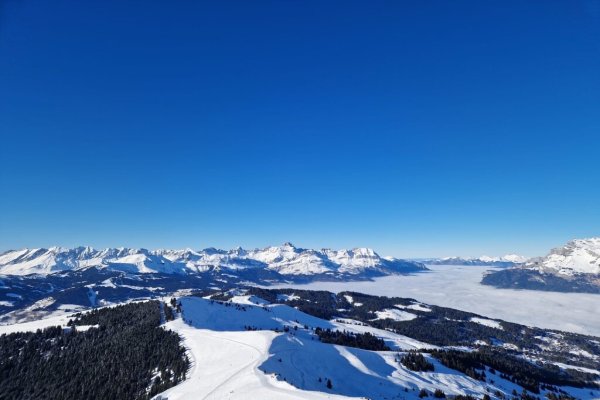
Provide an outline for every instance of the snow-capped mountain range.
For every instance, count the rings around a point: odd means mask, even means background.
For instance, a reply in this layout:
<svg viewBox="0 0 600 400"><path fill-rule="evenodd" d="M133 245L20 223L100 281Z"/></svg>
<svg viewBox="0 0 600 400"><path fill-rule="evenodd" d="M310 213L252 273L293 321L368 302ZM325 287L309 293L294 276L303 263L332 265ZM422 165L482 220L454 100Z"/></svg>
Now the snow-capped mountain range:
<svg viewBox="0 0 600 400"><path fill-rule="evenodd" d="M236 270L263 269L287 276L336 275L381 275L422 270L426 270L425 266L418 262L382 257L371 249L365 248L357 248L350 250L315 250L298 248L290 243L286 243L281 246L273 246L262 249L247 250L240 248L226 251L212 248L197 251L192 249L176 250L161 249L157 250L122 248L109 248L97 250L90 247L64 248L57 247L8 251L0 255L0 275L45 275L69 271L79 271L91 268L113 270L134 273L197 274L212 270Z"/></svg>
<svg viewBox="0 0 600 400"><path fill-rule="evenodd" d="M66 308L107 305L134 299L168 296L176 292L192 293L201 289L221 290L233 287L257 284L264 285L283 283L307 283L313 281L342 281L367 280L376 277L424 271L428 270L423 263L382 257L371 249L357 248L350 250L316 250L297 248L289 242L279 246L248 250L243 249L221 250L211 248L200 250L185 249L181 250L160 249L156 250L121 248L94 249L90 247L34 249L25 249L6 252L0 255L0 323L27 320L36 315L43 315Z"/></svg>
<svg viewBox="0 0 600 400"><path fill-rule="evenodd" d="M475 258L461 257L448 257L422 260L425 264L438 265L462 265L485 266L495 266L510 267L522 264L529 259L526 257L514 254L508 254L503 256L497 257L483 256Z"/></svg>

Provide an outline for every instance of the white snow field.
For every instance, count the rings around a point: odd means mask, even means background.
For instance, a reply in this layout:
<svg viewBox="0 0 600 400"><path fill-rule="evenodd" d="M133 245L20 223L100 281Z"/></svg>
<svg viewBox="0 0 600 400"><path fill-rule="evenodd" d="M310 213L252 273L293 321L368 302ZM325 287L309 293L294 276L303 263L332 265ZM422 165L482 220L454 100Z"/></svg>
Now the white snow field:
<svg viewBox="0 0 600 400"><path fill-rule="evenodd" d="M418 399L418 390L422 388L432 392L438 388L449 394L470 394L481 398L488 387L491 394L498 390L509 395L514 388L521 393L521 388L498 377L493 385L474 380L429 359L435 366L435 372L416 372L406 369L396 360L397 351L375 352L320 342L312 330L316 327L340 329L358 332L369 331L378 336L383 335L391 347L408 349L430 346L402 336L361 325L353 321L327 321L303 313L286 305L252 305L249 296L235 296L235 302L223 303L206 299L190 297L181 299L183 310L182 317L167 323L164 328L179 332L193 364L186 380L156 397L171 400L194 399L319 399L366 398L375 400L392 399ZM590 393L576 390L568 390L580 398L590 398ZM332 388L327 388L327 380L332 382ZM268 330L245 330L249 327ZM290 328L288 332L283 331L286 326Z"/></svg>
<svg viewBox="0 0 600 400"><path fill-rule="evenodd" d="M272 341L278 334L271 331L240 331L226 332L195 328L180 319L167 323L166 327L178 332L184 340L192 365L187 380L159 395L169 400L188 399L192 400L203 399L309 399L332 399L341 398L331 394L321 393L307 394L285 382L279 381L273 376L262 373L258 368L269 356L269 350Z"/></svg>
<svg viewBox="0 0 600 400"><path fill-rule="evenodd" d="M4 325L0 325L0 334L8 334L16 332L34 332L38 329L43 329L47 327L54 326L64 326L68 323L70 314L59 312L60 313L53 314L45 318L27 322Z"/></svg>
<svg viewBox="0 0 600 400"><path fill-rule="evenodd" d="M388 276L368 281L342 282L315 282L307 284L281 284L270 287L275 288L288 287L311 290L325 290L333 292L352 291L381 296L392 296L413 298L422 302L476 313L491 318L496 318L526 325L600 336L600 294L566 293L526 290L500 289L480 284L483 274L487 271L497 269L492 267L427 265L431 271L407 275Z"/></svg>
<svg viewBox="0 0 600 400"><path fill-rule="evenodd" d="M391 319L397 321L408 321L417 318L417 315L404 311L393 309L386 309L382 311L375 311L377 318L374 319Z"/></svg>
<svg viewBox="0 0 600 400"><path fill-rule="evenodd" d="M73 314L80 312L89 311L89 308L83 307L79 305L63 304L56 310L52 312L45 312L34 320L21 321L17 320L11 323L6 323L0 324L0 335L4 334L8 334L16 332L24 332L35 331L38 329L42 329L53 326L61 326L66 327ZM116 306L119 304L109 304L101 307L94 307L97 309ZM87 330L90 326L86 327L79 326L77 330ZM134 300L130 302L146 301L144 300Z"/></svg>

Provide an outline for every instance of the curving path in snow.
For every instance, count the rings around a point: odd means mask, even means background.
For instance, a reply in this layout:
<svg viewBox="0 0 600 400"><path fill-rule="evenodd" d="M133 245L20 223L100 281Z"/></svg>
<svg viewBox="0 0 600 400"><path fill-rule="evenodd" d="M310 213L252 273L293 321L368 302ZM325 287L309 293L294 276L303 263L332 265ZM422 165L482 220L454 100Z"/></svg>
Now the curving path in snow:
<svg viewBox="0 0 600 400"><path fill-rule="evenodd" d="M178 332L182 337L192 364L187 380L161 394L162 397L170 400L229 399L299 400L314 399L348 399L344 396L317 392L303 391L262 372L258 368L269 356L269 350L273 340L280 334L270 331L216 331L196 328L184 322L180 318L165 324L166 328Z"/></svg>

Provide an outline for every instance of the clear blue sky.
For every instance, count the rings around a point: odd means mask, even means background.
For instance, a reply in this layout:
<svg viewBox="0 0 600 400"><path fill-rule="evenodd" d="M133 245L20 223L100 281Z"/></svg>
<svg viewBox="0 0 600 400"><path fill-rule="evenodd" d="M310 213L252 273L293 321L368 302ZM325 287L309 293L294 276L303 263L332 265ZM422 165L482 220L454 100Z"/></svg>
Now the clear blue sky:
<svg viewBox="0 0 600 400"><path fill-rule="evenodd" d="M254 247L291 241L305 248L371 246L382 254L408 257L516 253L538 255L570 238L600 235L600 3L596 1L325 1L78 1L6 0L0 6L0 249L57 245L161 247Z"/></svg>

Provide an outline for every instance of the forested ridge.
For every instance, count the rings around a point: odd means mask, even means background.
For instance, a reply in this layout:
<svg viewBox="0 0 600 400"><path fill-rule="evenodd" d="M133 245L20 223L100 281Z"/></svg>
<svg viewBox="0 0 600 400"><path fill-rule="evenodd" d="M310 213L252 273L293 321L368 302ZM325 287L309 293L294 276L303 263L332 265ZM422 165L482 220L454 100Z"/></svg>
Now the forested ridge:
<svg viewBox="0 0 600 400"><path fill-rule="evenodd" d="M539 393L541 386L553 386L596 387L593 383L598 376L594 374L587 373L571 369L563 370L553 364L534 364L516 356L508 355L495 349L482 348L471 352L455 350L427 350L445 366L462 372L475 379L486 381L487 377L485 371L487 365L493 373L513 382L534 393Z"/></svg>
<svg viewBox="0 0 600 400"><path fill-rule="evenodd" d="M0 336L0 399L107 399L141 400L150 398L183 380L190 364L178 335L161 327L161 304L156 300L94 310L83 314L76 314L66 329L56 326L33 332L23 332ZM94 325L85 331L79 331L76 326Z"/></svg>
<svg viewBox="0 0 600 400"><path fill-rule="evenodd" d="M525 353L543 357L548 360L594 369L600 368L600 363L589 358L579 356L573 352L569 352L569 348L581 350L591 354L600 354L600 338L579 334L525 326L504 321L499 322L500 328L484 325L470 320L474 318L486 318L473 313L428 304L425 310L413 308L405 310L415 315L415 319L402 321L376 318L375 312L390 309L413 306L420 303L410 298L376 296L353 292L343 292L336 294L324 291L314 291L294 289L267 289L251 287L247 292L273 303L284 303L311 315L328 320L340 317L354 319L380 329L388 330L428 343L439 346L472 346L476 341L485 346L492 346L496 343L511 343ZM558 340L564 348L548 348L547 341ZM296 295L288 300L279 300L277 296L281 294ZM347 298L352 298L354 302L349 302Z"/></svg>

